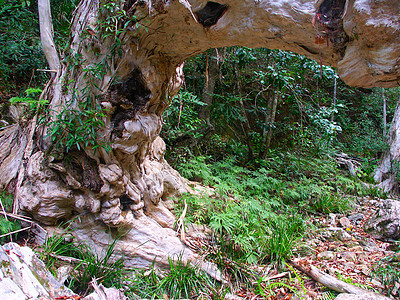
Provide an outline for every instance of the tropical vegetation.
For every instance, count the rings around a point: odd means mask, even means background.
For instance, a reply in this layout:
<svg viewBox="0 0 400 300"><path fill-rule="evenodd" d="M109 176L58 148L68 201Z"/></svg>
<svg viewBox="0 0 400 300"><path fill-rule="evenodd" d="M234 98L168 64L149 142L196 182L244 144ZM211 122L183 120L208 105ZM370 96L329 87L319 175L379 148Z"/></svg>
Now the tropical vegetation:
<svg viewBox="0 0 400 300"><path fill-rule="evenodd" d="M350 87L340 80L335 69L293 53L277 50L230 47L213 49L189 59L184 65L185 83L164 114L164 125L161 134L167 146L166 160L191 182L196 193L186 194L175 200L174 214L179 217L186 209L185 224L203 225L210 229L212 241L199 250L206 259L215 263L232 285L217 283L195 265L185 264L179 258L170 258L169 270L160 270L154 266L145 270L123 269L123 259L114 254L115 240L111 240L108 248L101 254L94 253L87 244L64 238L69 234L50 237L38 252L53 273L61 266L60 256L75 257L72 276L66 283L77 292L87 295L90 281L95 277L106 286L113 286L123 289L129 297L174 299L207 296L217 299L234 290L246 286L261 298L273 293L273 286L264 286L257 266L269 265L280 270L290 270L301 283L299 275L287 265L295 253L298 245L316 229L310 219L332 213L343 213L351 210L358 196L385 197L384 193L373 185L373 172L387 146L389 122L393 117L400 93L399 89L367 89ZM0 0L0 107L1 127L13 123L8 110L14 103L24 103L27 114L34 115L46 110L48 104L40 100L39 95L50 75L39 70L47 66L41 49L35 1ZM96 117L103 112L84 107L85 118L79 121L68 118L53 121L53 139L70 146L91 142L84 137L91 136L93 129L103 125ZM68 44L69 21L77 0L62 0L53 5L55 39L60 50ZM1 204L0 231L2 242L18 239L26 233L18 233L20 222L8 216L12 211L13 196L5 190L0 193ZM382 279L388 289L398 283L399 267L392 256L380 261L374 274ZM337 163L336 156L344 153L358 164L354 177L345 167ZM71 129L71 133L63 137L57 136L60 127ZM208 71L210 64L215 64L218 71L214 74ZM213 90L206 89L212 79L215 83ZM279 285L290 287L290 281ZM382 96L387 101L384 109ZM211 101L204 101L206 94ZM73 112L65 112L72 118ZM73 124L81 124L72 130Z"/></svg>

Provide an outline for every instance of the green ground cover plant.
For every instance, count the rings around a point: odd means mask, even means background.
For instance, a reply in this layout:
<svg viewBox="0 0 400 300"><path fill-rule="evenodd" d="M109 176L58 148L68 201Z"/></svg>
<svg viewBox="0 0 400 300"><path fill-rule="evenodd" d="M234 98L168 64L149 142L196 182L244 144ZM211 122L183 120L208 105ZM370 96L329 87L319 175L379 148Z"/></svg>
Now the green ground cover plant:
<svg viewBox="0 0 400 300"><path fill-rule="evenodd" d="M210 278L206 273L198 268L198 267L182 261L181 256L169 258L169 270L162 272L158 270L153 266L146 270L138 270L133 273L133 278L129 280L129 290L127 294L133 297L156 299L168 298L169 299L187 299L195 297L196 298L203 294L205 295L217 285L215 281Z"/></svg>
<svg viewBox="0 0 400 300"><path fill-rule="evenodd" d="M400 283L400 247L394 254L387 256L378 262L374 267L372 273L372 277L375 277L382 282L386 290L388 295L391 295L395 297L400 297L400 291L398 287Z"/></svg>
<svg viewBox="0 0 400 300"><path fill-rule="evenodd" d="M185 219L187 223L205 224L212 229L216 245L209 252L207 257L213 261L233 279L242 282L252 281L257 277L248 267L253 264L271 263L283 269L286 261L291 259L292 252L305 233L308 216L316 214L343 213L352 208L353 195L365 195L369 193L359 179L346 176L344 172L338 168L332 159L307 158L291 153L284 153L275 151L255 169L240 165L233 156L216 162L209 157L195 157L182 162L179 166L181 173L190 178L212 187L208 194L195 195L189 194L183 195L188 207ZM176 207L175 213L179 216L184 208L181 204ZM183 203L182 199L177 203Z"/></svg>
<svg viewBox="0 0 400 300"><path fill-rule="evenodd" d="M39 250L40 257L55 276L57 268L65 262L65 257L67 262L69 258L73 258L72 262L74 270L68 282L68 287L78 293L85 295L92 291L91 282L94 278L100 283L107 287L125 288L124 283L128 270L124 268L124 259L116 257L114 248L118 238L111 241L103 253L98 254L93 251L88 244L76 240L68 228L61 234L56 234L46 239L43 249Z"/></svg>
<svg viewBox="0 0 400 300"><path fill-rule="evenodd" d="M5 216L5 212L11 212L13 207L14 197L12 194L10 194L3 190L0 190L0 200L1 204L0 211L0 239L1 243L5 243L13 240L18 237L18 233L9 234L21 229L21 225L20 220Z"/></svg>

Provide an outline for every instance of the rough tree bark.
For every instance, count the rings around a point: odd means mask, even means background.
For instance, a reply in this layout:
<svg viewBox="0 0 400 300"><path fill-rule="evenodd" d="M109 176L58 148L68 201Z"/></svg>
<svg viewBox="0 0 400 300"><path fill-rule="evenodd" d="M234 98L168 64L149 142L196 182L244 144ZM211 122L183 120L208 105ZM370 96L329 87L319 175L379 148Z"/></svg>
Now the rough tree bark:
<svg viewBox="0 0 400 300"><path fill-rule="evenodd" d="M215 86L219 71L218 59L217 56L218 54L217 49L213 49L207 58L207 62L205 74L205 85L203 89L202 96L202 101L206 104L200 108L199 114L199 118L205 121L207 126L212 126L210 122L210 108L212 104L213 97Z"/></svg>
<svg viewBox="0 0 400 300"><path fill-rule="evenodd" d="M364 87L379 86L387 87L396 85L400 75L399 61L400 49L398 16L400 12L399 5L390 0L379 1L351 0L327 0L315 2L311 0L237 0L213 2L202 0L117 0L111 1L83 0L77 8L72 27L70 45L54 81L44 92L49 103L47 125L36 129L34 149L25 162L19 190L19 210L52 227L62 221L74 219L75 234L99 250L120 230L126 234L118 243L117 250L123 252L130 266L145 267L155 260L157 264L167 265L167 257L183 253L183 260L197 260L195 254L181 242L173 228L175 218L171 210L170 197L188 191L185 180L164 161L165 144L158 136L161 129L163 112L182 83L182 63L189 57L211 48L236 45L275 48L293 51L337 67L342 78L350 84ZM14 191L32 122L23 118L10 127L0 129L0 187ZM104 125L97 128L86 128L85 137L76 144L65 146L67 133L85 120ZM108 145L112 148L108 152L102 147L94 149L93 145ZM316 40L327 39L328 43L317 45ZM60 126L72 118L73 122L65 127ZM217 275L211 265L209 272Z"/></svg>
<svg viewBox="0 0 400 300"><path fill-rule="evenodd" d="M273 129L273 125L275 122L276 113L278 104L279 93L277 92L275 92L273 98L273 99L270 104L270 112L268 120L269 125L270 123L271 129L270 127L267 134L266 145L266 149L269 149L271 144Z"/></svg>

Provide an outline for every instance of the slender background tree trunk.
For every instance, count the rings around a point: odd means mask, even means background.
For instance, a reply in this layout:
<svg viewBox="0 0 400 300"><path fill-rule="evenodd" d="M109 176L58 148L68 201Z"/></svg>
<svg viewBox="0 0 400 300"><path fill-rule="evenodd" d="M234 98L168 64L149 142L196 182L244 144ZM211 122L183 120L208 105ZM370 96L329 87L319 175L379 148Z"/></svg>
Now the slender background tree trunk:
<svg viewBox="0 0 400 300"><path fill-rule="evenodd" d="M218 61L217 56L217 49L213 49L207 58L207 62L205 76L205 83L202 94L202 101L206 104L200 108L199 114L199 118L206 122L207 126L211 126L210 119L210 108L213 102L213 97L216 81L218 77L219 69Z"/></svg>
<svg viewBox="0 0 400 300"><path fill-rule="evenodd" d="M385 93L383 88L382 87L382 92L383 108L383 117L382 121L383 131L383 136L385 139L386 135L387 121L386 117L387 113L387 109Z"/></svg>

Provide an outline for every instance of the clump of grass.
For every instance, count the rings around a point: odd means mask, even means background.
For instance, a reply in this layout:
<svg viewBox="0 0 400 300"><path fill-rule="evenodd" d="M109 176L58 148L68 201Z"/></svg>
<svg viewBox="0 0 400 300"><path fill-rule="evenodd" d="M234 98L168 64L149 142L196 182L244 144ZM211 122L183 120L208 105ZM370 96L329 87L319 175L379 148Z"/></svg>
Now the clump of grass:
<svg viewBox="0 0 400 300"><path fill-rule="evenodd" d="M211 278L205 273L189 263L183 263L181 255L175 260L169 257L169 270L164 274L155 270L154 265L148 270L140 270L135 272L134 277L129 284L130 289L128 293L142 298L148 298L152 299L156 298L181 299L186 299L198 296L202 293L208 293L215 284Z"/></svg>
<svg viewBox="0 0 400 300"><path fill-rule="evenodd" d="M85 245L84 249L85 256L81 265L76 268L76 274L77 274L72 283L72 287L75 291L87 293L91 282L93 278L97 279L98 283L102 283L105 287L111 287L122 288L124 279L126 276L126 271L124 268L124 258L115 259L114 251L117 240L116 238L113 242L108 245L104 254L99 255L91 251L89 247Z"/></svg>
<svg viewBox="0 0 400 300"><path fill-rule="evenodd" d="M352 203L349 197L342 196L334 194L322 194L317 198L310 202L310 207L313 211L325 214L334 213L342 213L347 211L352 208Z"/></svg>
<svg viewBox="0 0 400 300"><path fill-rule="evenodd" d="M94 277L97 281L107 287L123 288L127 270L123 269L124 263L124 258L115 259L115 246L119 236L107 246L105 253L98 254L91 250L87 244L82 242L77 242L68 230L61 235L54 235L46 240L43 250L41 252L40 257L45 263L48 268L55 274L57 269L62 262L60 256L73 258L74 268L73 277L69 282L69 288L80 294L85 295L92 291L90 283Z"/></svg>
<svg viewBox="0 0 400 300"><path fill-rule="evenodd" d="M75 258L82 261L85 257L85 246L80 243L73 243L74 238L71 233L67 231L63 231L62 234L54 234L50 237L47 238L40 252L40 259L44 261L48 269L56 276L56 271L59 266L61 262L58 256L68 257Z"/></svg>
<svg viewBox="0 0 400 300"><path fill-rule="evenodd" d="M304 230L304 221L300 217L287 215L289 216L277 216L268 220L269 235L262 237L261 242L262 248L266 258L270 261L277 264L279 266L284 266L285 260L289 259L292 254L293 249L298 240L301 238Z"/></svg>
<svg viewBox="0 0 400 300"><path fill-rule="evenodd" d="M224 201L216 197L205 194L200 195L196 195L188 193L185 193L176 201L180 204L175 206L174 211L177 216L181 215L183 211L184 207L184 201L186 201L188 208L188 210L185 216L185 223L203 224L207 224L210 222L210 218L212 214L223 209L224 205Z"/></svg>

